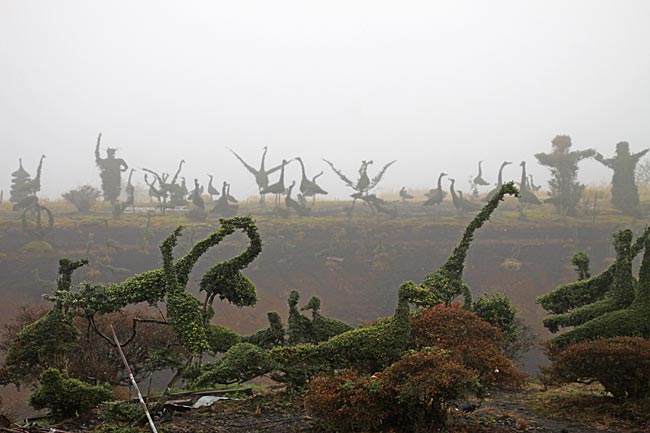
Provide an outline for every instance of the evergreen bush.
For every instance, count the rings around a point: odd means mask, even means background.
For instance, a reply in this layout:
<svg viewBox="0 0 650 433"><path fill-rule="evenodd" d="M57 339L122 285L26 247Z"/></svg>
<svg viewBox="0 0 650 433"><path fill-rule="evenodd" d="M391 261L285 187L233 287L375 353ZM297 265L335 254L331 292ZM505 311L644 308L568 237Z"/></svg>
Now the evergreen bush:
<svg viewBox="0 0 650 433"><path fill-rule="evenodd" d="M29 404L37 410L47 408L51 409L53 417L61 419L79 415L97 406L103 402L115 398L109 385L93 386L73 378L68 378L67 373L51 368L44 371L41 377L39 386L32 394L29 399Z"/></svg>

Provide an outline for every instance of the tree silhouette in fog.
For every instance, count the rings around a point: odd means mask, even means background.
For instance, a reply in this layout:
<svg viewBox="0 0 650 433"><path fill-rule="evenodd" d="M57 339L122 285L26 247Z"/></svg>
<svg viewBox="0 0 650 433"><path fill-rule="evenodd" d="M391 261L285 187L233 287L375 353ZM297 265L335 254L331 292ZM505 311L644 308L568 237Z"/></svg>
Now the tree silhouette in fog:
<svg viewBox="0 0 650 433"><path fill-rule="evenodd" d="M552 141L552 153L537 153L535 156L540 164L549 167L552 177L549 182L550 196L546 201L554 204L559 214L563 216L574 216L576 213L576 208L583 195L584 186L577 181L578 164L581 160L592 157L596 154L595 150L591 149L580 151L569 151L572 145L570 136L558 135Z"/></svg>

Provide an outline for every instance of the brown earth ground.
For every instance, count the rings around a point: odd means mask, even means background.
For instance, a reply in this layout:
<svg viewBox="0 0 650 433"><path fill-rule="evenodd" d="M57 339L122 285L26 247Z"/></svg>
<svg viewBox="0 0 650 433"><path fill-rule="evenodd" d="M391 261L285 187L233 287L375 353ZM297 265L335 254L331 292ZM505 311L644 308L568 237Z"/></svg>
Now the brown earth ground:
<svg viewBox="0 0 650 433"><path fill-rule="evenodd" d="M468 402L457 402L448 409L448 425L445 431L451 433L504 433L527 432L552 433L650 433L650 414L648 410L648 403L616 405L604 394L599 386L571 385L556 389L545 390L540 386L532 384L525 390L518 392L495 392L484 399L469 401L470 405L479 406L468 412L456 408L468 406ZM289 395L282 391L268 391L258 391L254 397L238 400L226 400L215 403L211 407L192 410L187 412L176 412L164 418L155 420L157 429L162 433L321 433L327 431L319 421L309 416L305 411L300 397ZM138 428L98 423L87 419L60 423L54 427L70 433L93 432L140 433L150 431L149 427ZM401 433L398 429L385 433Z"/></svg>

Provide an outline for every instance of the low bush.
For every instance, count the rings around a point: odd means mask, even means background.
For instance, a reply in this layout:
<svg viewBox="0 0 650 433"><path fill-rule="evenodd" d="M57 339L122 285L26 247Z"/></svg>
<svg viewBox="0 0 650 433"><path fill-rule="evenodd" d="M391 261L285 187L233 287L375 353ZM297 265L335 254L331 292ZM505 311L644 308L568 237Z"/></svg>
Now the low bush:
<svg viewBox="0 0 650 433"><path fill-rule="evenodd" d="M62 194L63 198L75 206L79 212L88 212L93 207L101 193L99 190L89 185L84 185Z"/></svg>
<svg viewBox="0 0 650 433"><path fill-rule="evenodd" d="M513 362L504 355L500 349L503 339L499 329L483 320L473 313L462 309L456 305L448 307L441 304L432 308L425 310L413 321L412 334L417 347L435 347L448 350L452 357L468 368L477 371L482 384L487 386L508 387L519 387L523 382L525 377L523 373L519 372Z"/></svg>
<svg viewBox="0 0 650 433"><path fill-rule="evenodd" d="M114 422L134 422L140 419L144 413L141 406L139 404L128 401L115 400L113 401L109 401L102 403L99 407L98 418L103 421Z"/></svg>
<svg viewBox="0 0 650 433"><path fill-rule="evenodd" d="M387 428L396 427L405 432L424 432L434 428L443 426L446 422L447 406L450 401L477 390L479 386L475 373L450 357L447 352L436 349L426 348L417 352L411 352L382 372L369 376L360 374L352 370L346 370L331 376L318 376L310 382L305 402L307 411L322 420L325 428L339 432L349 432L362 431L377 432Z"/></svg>
<svg viewBox="0 0 650 433"><path fill-rule="evenodd" d="M532 348L536 340L536 338L530 327L524 324L522 320L517 317L517 310L508 297L496 294L492 295L484 295L479 298L473 303L471 311L487 322L497 327L502 334L503 340L501 345L503 353L508 357L512 359L518 359L526 352Z"/></svg>
<svg viewBox="0 0 650 433"><path fill-rule="evenodd" d="M339 432L369 431L370 432L379 431L389 416L390 406L387 401L383 385L377 378L366 375L361 375L354 370L346 369L335 375L320 375L314 378L308 385L308 392L305 398L305 409L312 415L318 418L326 429Z"/></svg>
<svg viewBox="0 0 650 433"><path fill-rule="evenodd" d="M94 386L72 378L68 378L67 374L51 367L43 373L38 387L29 398L29 404L37 410L48 408L52 411L54 417L60 419L71 417L84 413L105 401L115 398L109 385Z"/></svg>
<svg viewBox="0 0 650 433"><path fill-rule="evenodd" d="M43 254L50 253L54 251L54 249L51 244L45 241L30 241L21 248L21 251L31 254Z"/></svg>
<svg viewBox="0 0 650 433"><path fill-rule="evenodd" d="M650 340L638 337L615 337L579 343L568 346L562 350L547 350L552 363L546 372L548 382L584 382L597 381L619 401L629 400L636 400L650 397Z"/></svg>
<svg viewBox="0 0 650 433"><path fill-rule="evenodd" d="M447 407L449 402L479 390L480 386L475 372L466 368L463 364L454 359L451 354L437 349L425 348L419 351L408 354L385 370L382 376L382 380L385 391L388 396L388 402L396 402L393 406L393 421L395 426L406 426L406 431L427 432L433 428L442 426L446 423Z"/></svg>

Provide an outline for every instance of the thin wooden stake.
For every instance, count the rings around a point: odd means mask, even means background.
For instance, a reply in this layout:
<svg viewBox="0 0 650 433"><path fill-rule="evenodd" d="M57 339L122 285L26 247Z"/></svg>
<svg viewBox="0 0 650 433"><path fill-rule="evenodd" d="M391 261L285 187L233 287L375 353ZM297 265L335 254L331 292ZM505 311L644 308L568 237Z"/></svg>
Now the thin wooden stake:
<svg viewBox="0 0 650 433"><path fill-rule="evenodd" d="M153 433L158 433L147 407L146 403L143 398L141 393L130 368L127 360L123 352L115 331L111 323L110 327L113 337L119 353L124 365L127 370L131 382L135 388L137 392L139 401L145 413Z"/></svg>

